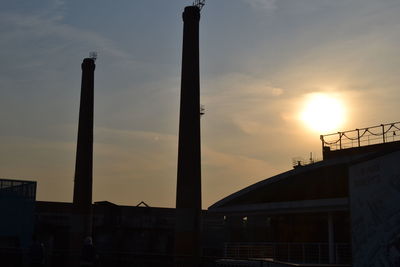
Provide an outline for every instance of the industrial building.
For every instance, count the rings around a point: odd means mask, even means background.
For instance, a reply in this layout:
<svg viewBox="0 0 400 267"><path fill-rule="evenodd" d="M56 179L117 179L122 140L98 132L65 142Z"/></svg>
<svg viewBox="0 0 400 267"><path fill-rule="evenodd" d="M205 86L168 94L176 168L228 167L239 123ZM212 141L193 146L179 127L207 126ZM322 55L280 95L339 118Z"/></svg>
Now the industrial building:
<svg viewBox="0 0 400 267"><path fill-rule="evenodd" d="M173 264L174 229L176 220L176 210L172 208L164 208L150 207L142 203L137 206L121 206L105 201L93 203L93 240L100 257L101 266L131 266L135 264L139 266L150 266L160 264L160 262ZM71 224L72 203L36 201L35 219L36 233L47 249L49 266L68 266L67 260L71 252L69 248L69 235ZM215 215L207 215L207 211L203 211L204 229L212 229L213 234L204 237L203 250L210 255L222 252L217 250L222 247L222 235L217 241L218 233L222 233L223 221L222 217Z"/></svg>
<svg viewBox="0 0 400 267"><path fill-rule="evenodd" d="M100 266L159 266L160 262L168 266L173 264L174 235L176 220L176 208L164 208L150 207L142 203L136 206L120 206L107 201L93 203L93 239L99 258ZM73 220L73 204L62 202L38 201L31 197L22 201L7 194L6 198L2 193L0 201L2 214L0 238L1 242L0 249L0 254L3 260L8 259L9 266L21 266L28 258L33 235L44 245L46 253L46 266L70 266L69 259L72 253L80 253L70 249L70 231ZM222 255L223 241L223 217L213 214L209 214L205 209L202 213L204 234L202 240L203 255L218 256ZM36 186L36 182L24 182L29 186ZM14 184L22 182L15 180L4 180ZM29 194L36 192L28 189Z"/></svg>
<svg viewBox="0 0 400 267"><path fill-rule="evenodd" d="M382 125L322 136L323 160L319 162L297 163L292 170L282 173L249 186L219 201L210 207L209 212L225 216L225 236L224 258L245 259L253 258L278 260L287 263L320 264L346 264L360 267L375 261L371 266L381 266L385 262L376 256L367 262L359 259L369 258L368 255L381 254L383 259L399 251L385 252L382 247L388 246L392 250L400 239L400 229L393 221L400 222L396 215L400 214L394 203L398 203L398 182L399 173L395 159L399 160L400 141L398 137L400 122ZM381 162L376 166L386 166L386 168L373 167L361 172L365 177L356 177L354 169L359 165L368 164L373 159ZM365 246L358 239L375 243L375 247L363 251L357 246ZM357 188L370 183L376 181L375 187L369 188L368 194ZM371 224L382 232L375 233L375 238L379 241L368 239L373 232ZM384 216L392 219L392 225L384 227ZM384 232L391 232L383 242ZM374 198L374 204L370 200L375 194L380 196ZM383 210L387 211L383 216L378 213ZM377 188L384 188L378 195ZM351 259L357 254L358 260ZM367 176L374 172L374 176Z"/></svg>
<svg viewBox="0 0 400 267"><path fill-rule="evenodd" d="M296 164L293 169L249 186L217 202L202 213L202 258L211 260L220 259L239 259L253 259L289 263L345 265L362 266L352 263L352 255L361 254L351 246L365 235L371 234L360 225L360 219L354 222L355 218L363 217L368 211L362 212L362 206L354 209L353 205L359 205L363 196L351 184L365 185L355 173L361 173L356 169L373 160L385 161L390 158L399 158L400 142L397 137L399 122L385 125L388 130L376 135L380 140L370 138L369 143L361 143L369 134L365 133L360 140L353 140L353 146L346 142L347 138L342 136L342 144L326 141L328 136L322 137L324 156L322 161ZM176 210L172 208L157 208L141 203L136 206L122 206L104 201L92 204L93 216L93 237L103 265L128 266L135 264L139 266L155 266L161 262L167 265L173 265L173 257L176 217ZM21 227L32 231L22 236L18 230L8 231L8 235L1 233L2 247L15 248L26 249L28 236L33 230L46 247L47 261L48 266L67 266L67 260L70 254L69 241L73 204L69 203L34 201L36 183L19 181L6 180L1 183L2 208L11 199L22 208L24 212L7 216L10 221L6 227L13 229ZM388 249L392 249L399 235L399 229L392 226L387 238L391 240ZM388 210L387 214L398 214L397 210L384 203L380 210ZM392 188L398 188L398 182L391 182L383 194L389 196ZM377 171L385 177L384 170L369 166L368 173ZM385 170L394 168L392 159L385 166ZM364 129L373 132L378 127L370 127ZM4 244L5 240L15 240L11 243ZM385 201L381 193L378 201ZM367 176L367 182L373 178ZM367 196L374 199L371 193ZM370 219L364 219L368 224Z"/></svg>

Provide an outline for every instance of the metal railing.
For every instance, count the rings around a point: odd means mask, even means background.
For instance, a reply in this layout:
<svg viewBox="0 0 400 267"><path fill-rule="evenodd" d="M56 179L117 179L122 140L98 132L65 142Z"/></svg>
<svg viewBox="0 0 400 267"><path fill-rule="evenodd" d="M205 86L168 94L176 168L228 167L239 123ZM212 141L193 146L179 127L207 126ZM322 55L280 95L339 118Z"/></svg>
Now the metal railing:
<svg viewBox="0 0 400 267"><path fill-rule="evenodd" d="M269 259L249 259L245 260L223 259L219 259L221 260L217 260L215 266L218 267L288 267L292 266L307 267L328 266L335 267L333 266L340 267L351 267L351 264L331 264L327 265L323 264L321 265L307 264L298 264L283 262L276 261Z"/></svg>
<svg viewBox="0 0 400 267"><path fill-rule="evenodd" d="M226 243L225 246L224 255L226 258L237 259L266 258L282 261L300 263L305 263L324 264L329 263L329 247L328 243ZM346 264L351 263L351 249L349 243L336 243L334 248L335 250L335 263Z"/></svg>
<svg viewBox="0 0 400 267"><path fill-rule="evenodd" d="M331 151L364 146L376 144L388 143L389 142L400 141L400 122L395 122L393 123L385 124L364 128L324 135L320 136L323 148L328 147Z"/></svg>
<svg viewBox="0 0 400 267"><path fill-rule="evenodd" d="M188 257L175 257L171 254L141 253L117 251L107 251L101 250L97 252L98 258L95 263L96 267L148 267L157 267L161 266L166 267L188 267L193 265L187 265ZM29 249L11 248L0 247L0 266L21 267L28 267L30 259L29 254ZM45 248L45 262L44 267L71 267L71 258L79 258L80 253L75 250L61 249L54 249L50 250ZM214 267L217 259L216 257L201 257L200 262L200 267Z"/></svg>

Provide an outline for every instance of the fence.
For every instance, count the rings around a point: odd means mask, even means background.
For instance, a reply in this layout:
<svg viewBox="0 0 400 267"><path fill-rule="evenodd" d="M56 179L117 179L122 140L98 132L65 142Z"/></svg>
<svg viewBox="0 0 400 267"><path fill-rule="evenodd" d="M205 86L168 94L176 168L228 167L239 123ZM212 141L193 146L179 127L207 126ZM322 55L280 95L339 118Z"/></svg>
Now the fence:
<svg viewBox="0 0 400 267"><path fill-rule="evenodd" d="M273 267L282 266L289 266L276 261L309 264L328 264L329 258L328 243L226 243L224 258L235 259L247 259L244 261L240 261L221 260L216 257L201 257L201 267L226 266L269 266ZM171 255L153 254L140 254L129 252L103 251L99 251L99 259L96 267L104 267L108 266L119 267L157 267L162 266L166 267L181 266L177 263L187 261L183 258L175 258ZM0 266L21 267L28 266L29 258L29 251L15 248L0 248ZM69 259L72 254L69 250L54 250L50 251L46 251L46 262L45 267L68 267ZM351 264L351 252L350 245L345 243L337 243L335 246L335 260L336 264ZM267 264L267 261L260 262L260 260L249 261L248 259L271 259L274 263Z"/></svg>
<svg viewBox="0 0 400 267"><path fill-rule="evenodd" d="M237 259L264 258L270 258L276 260L288 262L305 263L325 264L329 263L329 247L328 243L226 243L225 246L224 256L228 258ZM345 243L335 243L335 262L341 264L347 264L351 263L351 249L349 244Z"/></svg>
<svg viewBox="0 0 400 267"><path fill-rule="evenodd" d="M183 267L192 266L185 264L189 261L184 257L180 257L174 258L173 255L161 254L146 254L130 252L106 251L98 251L98 259L95 265L97 267L158 267L162 266L165 267ZM29 249L11 248L0 248L0 266L11 267L29 267ZM52 250L50 251L46 250L45 263L44 267L70 267L70 257L77 257L77 252L69 250ZM216 259L215 257L201 257L200 261L201 267L214 267Z"/></svg>
<svg viewBox="0 0 400 267"><path fill-rule="evenodd" d="M349 264L331 264L327 265L323 264L319 265L315 264L298 264L283 262L276 261L269 259L255 259L241 260L223 259L219 259L221 260L217 260L215 266L218 267L288 267L292 266L303 267L316 267L320 266L341 267L351 267L351 265Z"/></svg>

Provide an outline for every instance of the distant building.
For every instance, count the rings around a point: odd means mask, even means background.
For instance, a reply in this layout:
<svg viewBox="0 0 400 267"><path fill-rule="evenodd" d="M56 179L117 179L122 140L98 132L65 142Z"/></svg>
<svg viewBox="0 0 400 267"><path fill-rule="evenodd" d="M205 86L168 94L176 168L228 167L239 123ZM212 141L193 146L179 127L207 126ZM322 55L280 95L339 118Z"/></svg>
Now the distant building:
<svg viewBox="0 0 400 267"><path fill-rule="evenodd" d="M23 262L22 252L27 250L31 244L33 232L34 232L34 212L36 192L36 182L28 181L5 179L0 179L0 254L1 266L20 266Z"/></svg>
<svg viewBox="0 0 400 267"><path fill-rule="evenodd" d="M36 192L36 182L28 181L5 179L0 179L0 210L1 214L0 227L0 247L10 247L26 248L30 245L33 233L34 211Z"/></svg>

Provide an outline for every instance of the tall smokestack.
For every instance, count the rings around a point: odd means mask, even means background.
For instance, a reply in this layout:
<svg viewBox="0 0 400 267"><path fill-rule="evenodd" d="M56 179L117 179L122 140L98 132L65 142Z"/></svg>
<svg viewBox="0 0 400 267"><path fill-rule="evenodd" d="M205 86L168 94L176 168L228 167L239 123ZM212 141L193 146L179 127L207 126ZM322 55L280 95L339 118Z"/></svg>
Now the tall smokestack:
<svg viewBox="0 0 400 267"><path fill-rule="evenodd" d="M175 253L177 265L182 266L199 266L201 259L201 163L200 136L200 104L199 63L199 32L200 10L199 6L189 6L184 9L183 16L184 25L183 32L183 45L182 62L181 85L180 113L179 134L178 161L176 211L177 213L175 235Z"/></svg>
<svg viewBox="0 0 400 267"><path fill-rule="evenodd" d="M94 102L94 82L95 58L85 58L81 66L82 68L81 95L80 101L79 120L76 159L73 200L73 204L71 232L71 249L75 250L79 253L83 243L84 238L92 235L92 181L93 159L93 124Z"/></svg>

